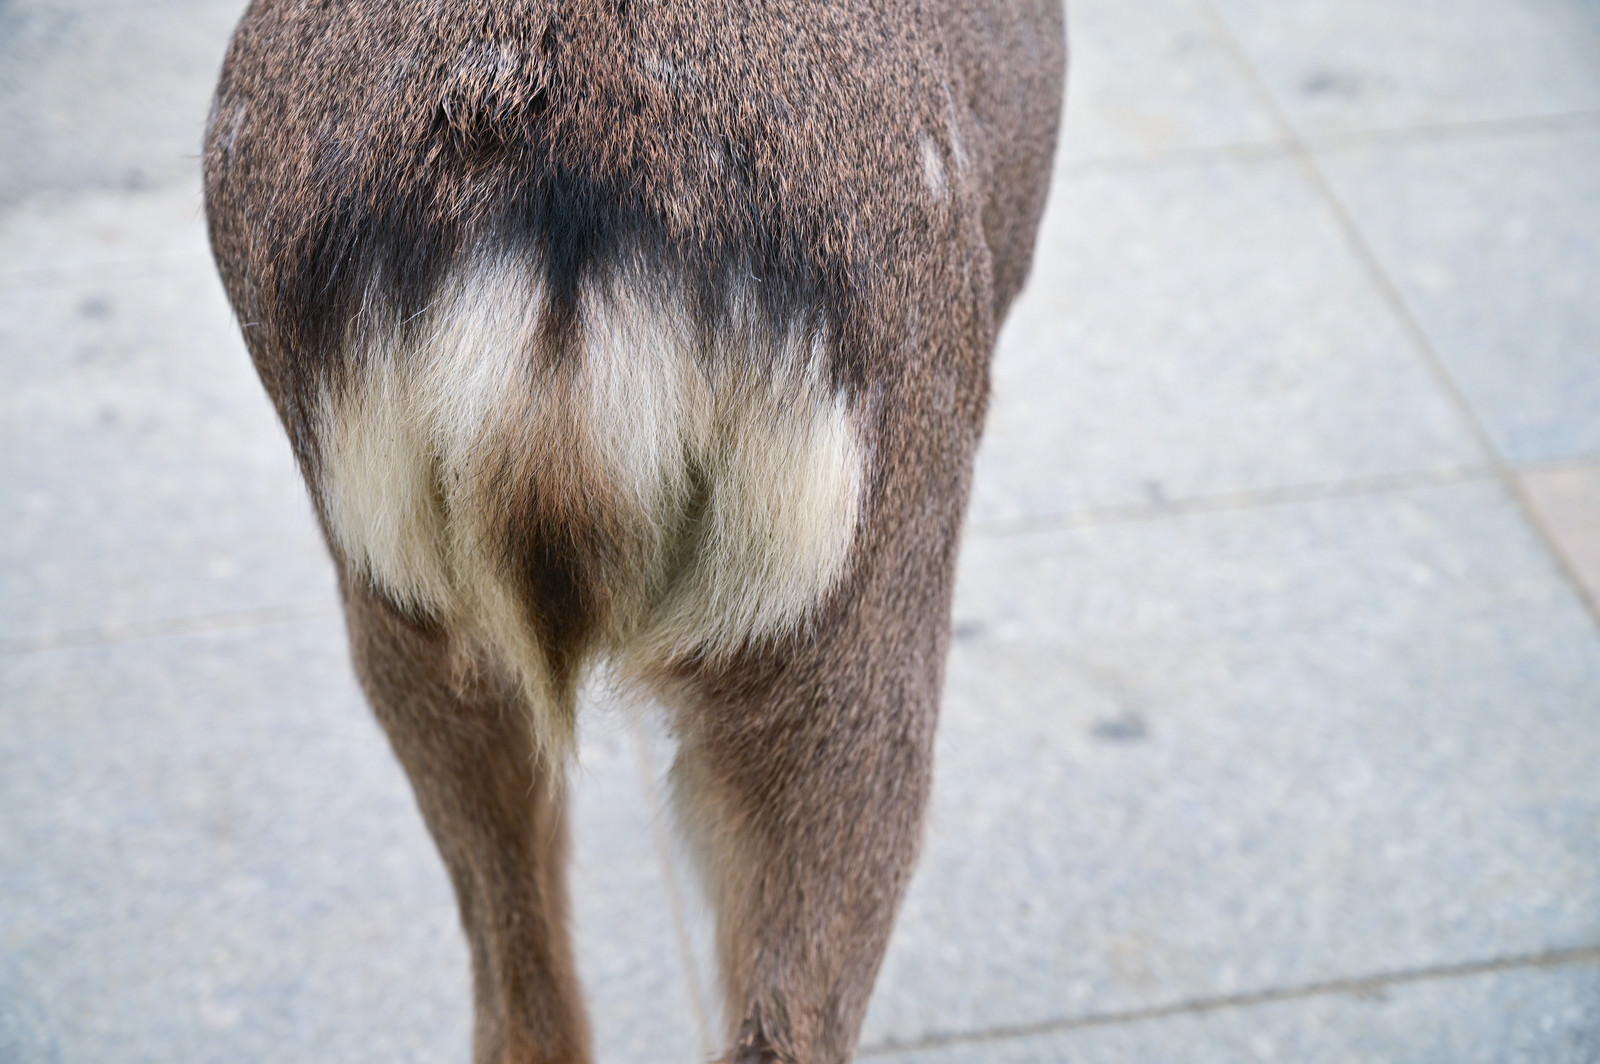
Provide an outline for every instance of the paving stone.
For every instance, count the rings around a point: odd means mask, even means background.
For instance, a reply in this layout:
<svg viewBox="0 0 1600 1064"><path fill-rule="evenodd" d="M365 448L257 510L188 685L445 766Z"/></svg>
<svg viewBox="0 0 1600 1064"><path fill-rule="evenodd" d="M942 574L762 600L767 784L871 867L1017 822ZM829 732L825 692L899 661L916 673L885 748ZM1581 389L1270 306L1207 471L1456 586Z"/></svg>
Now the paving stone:
<svg viewBox="0 0 1600 1064"><path fill-rule="evenodd" d="M1068 13L1071 57L1060 158L1065 163L1273 140L1275 129L1249 93L1248 86L1188 0L1157 0L1134 6L1112 0L1074 0Z"/></svg>
<svg viewBox="0 0 1600 1064"><path fill-rule="evenodd" d="M0 657L0 806L8 811L0 859L0 1060L138 1060L453 1061L465 1059L470 1018L466 954L448 884L400 770L349 677L341 624L328 621ZM574 887L579 946L602 1062L702 1059L632 754L602 718L587 730L574 801Z"/></svg>
<svg viewBox="0 0 1600 1064"><path fill-rule="evenodd" d="M1547 534L1553 538L1555 546L1583 584L1592 601L1600 604L1600 463L1568 467L1525 471L1519 475L1525 493L1536 512Z"/></svg>
<svg viewBox="0 0 1600 1064"><path fill-rule="evenodd" d="M44 190L143 189L185 180L198 171L203 126L229 34L244 8L238 0L12 0L0 8L0 142L8 146L0 156L0 210Z"/></svg>
<svg viewBox="0 0 1600 1064"><path fill-rule="evenodd" d="M1586 0L1416 0L1399 6L1380 0L1202 0L1215 4L1293 125L1311 134L1554 115L1600 108L1600 9Z"/></svg>
<svg viewBox="0 0 1600 1064"><path fill-rule="evenodd" d="M1353 148L1323 153L1322 164L1330 180L1503 455L1518 464L1600 457L1600 299L1595 298L1595 278L1600 275L1600 186L1600 120L1583 128Z"/></svg>
<svg viewBox="0 0 1600 1064"><path fill-rule="evenodd" d="M1483 459L1467 427L1360 268L1319 198L1291 162L1194 164L1128 172L1068 174L1058 180L1041 235L1034 275L1004 332L993 373L993 395L974 494L973 519L980 523L1174 499L1469 465Z"/></svg>
<svg viewBox="0 0 1600 1064"><path fill-rule="evenodd" d="M13 209L0 213L0 278L9 286L79 281L87 268L98 279L138 277L175 268L205 268L211 261L203 221L202 201L198 170L190 178L163 188L137 192L38 193Z"/></svg>
<svg viewBox="0 0 1600 1064"><path fill-rule="evenodd" d="M285 439L254 374L210 264L184 260L131 274L123 264L77 268L67 277L7 285L0 293L0 374L8 385L0 394L0 507L11 517L0 531L0 638L329 599L333 588L331 571Z"/></svg>
<svg viewBox="0 0 1600 1064"><path fill-rule="evenodd" d="M1160 1061L1172 1064L1235 1064L1280 1061L1308 1064L1397 1061L1421 1064L1589 1064L1600 1056L1600 965L1591 964L1506 971L1200 1013L1141 1020L1031 1037L983 1041L927 1051L873 1055L886 1064L1058 1064L1123 1064L1130 1061Z"/></svg>
<svg viewBox="0 0 1600 1064"><path fill-rule="evenodd" d="M22 1061L461 1060L468 1036L467 964L448 885L398 767L353 686L338 621L0 657L0 805L8 812L0 843L0 880L7 903L0 910L0 1058Z"/></svg>
<svg viewBox="0 0 1600 1064"><path fill-rule="evenodd" d="M962 564L931 834L868 1018L869 1043L1021 1025L1379 972L1600 943L1600 889L1592 843L1600 829L1599 641L1584 608L1512 501L1491 483L969 541Z"/></svg>

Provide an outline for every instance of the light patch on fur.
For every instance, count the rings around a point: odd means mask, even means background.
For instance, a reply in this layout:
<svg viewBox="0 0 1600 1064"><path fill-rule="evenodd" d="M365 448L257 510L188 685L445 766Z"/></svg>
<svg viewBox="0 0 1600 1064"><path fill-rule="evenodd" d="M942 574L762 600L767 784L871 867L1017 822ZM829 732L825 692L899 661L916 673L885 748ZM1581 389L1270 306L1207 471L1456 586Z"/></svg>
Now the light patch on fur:
<svg viewBox="0 0 1600 1064"><path fill-rule="evenodd" d="M238 134L242 128L246 114L246 108L241 104L233 104L230 116L225 119L220 112L214 115L212 120L213 128L220 128L225 120L227 125L226 131L218 138L217 145L224 157L231 156Z"/></svg>
<svg viewBox="0 0 1600 1064"><path fill-rule="evenodd" d="M947 178L946 169L941 150L935 138L928 131L924 130L918 133L918 142L925 181L930 191L936 199L944 199L947 189Z"/></svg>
<svg viewBox="0 0 1600 1064"><path fill-rule="evenodd" d="M501 529L539 499L572 498L602 508L627 540L622 562L602 570L608 622L590 649L611 652L626 673L644 672L683 658L725 656L756 640L797 633L847 567L858 521L866 465L849 405L826 381L826 336L797 326L776 337L738 298L726 329L703 350L682 297L661 298L639 284L593 285L579 297L581 349L569 368L535 366L534 344L543 299L526 264L484 257L445 280L418 322L368 324L348 340L362 347L355 381L325 397L318 424L322 497L335 542L351 563L402 606L433 619L517 678L528 699L538 746L554 756L570 741L570 691L556 690L519 584L509 580Z"/></svg>

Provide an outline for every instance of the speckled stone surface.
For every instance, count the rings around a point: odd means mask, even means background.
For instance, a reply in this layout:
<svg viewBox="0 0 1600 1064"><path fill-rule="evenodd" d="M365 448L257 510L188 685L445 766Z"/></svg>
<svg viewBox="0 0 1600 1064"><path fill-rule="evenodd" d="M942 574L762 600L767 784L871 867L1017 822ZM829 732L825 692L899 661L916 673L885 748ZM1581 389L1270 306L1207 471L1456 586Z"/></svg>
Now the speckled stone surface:
<svg viewBox="0 0 1600 1064"><path fill-rule="evenodd" d="M1209 31L1204 15L1190 0L1149 0L1136 6L1114 0L1073 0L1069 12L1074 42L1089 42L1090 47L1074 47L1060 160L1068 165L1274 141L1274 127L1219 43Z"/></svg>
<svg viewBox="0 0 1600 1064"><path fill-rule="evenodd" d="M135 196L192 179L199 166L200 134L227 38L245 5L237 0L11 0L0 8L0 143L0 209L24 205L40 194L116 191Z"/></svg>
<svg viewBox="0 0 1600 1064"><path fill-rule="evenodd" d="M1330 150L1320 153L1321 165L1450 374L1504 457L1517 463L1600 458L1600 298L1595 298L1600 269L1600 124L1599 111L1589 120L1528 129L1521 134Z"/></svg>
<svg viewBox="0 0 1600 1064"><path fill-rule="evenodd" d="M260 390L214 274L203 259L175 263L83 266L67 273L10 280L0 290L0 369L7 382L0 399L0 503L9 518L0 531L0 637L21 637L330 599L334 588L306 494L269 404Z"/></svg>
<svg viewBox="0 0 1600 1064"><path fill-rule="evenodd" d="M1373 0L1197 0L1213 6L1244 51L1244 57L1300 131L1314 135L1480 122L1505 122L1600 109L1600 10L1586 0L1414 0L1401 6Z"/></svg>
<svg viewBox="0 0 1600 1064"><path fill-rule="evenodd" d="M1481 462L1483 451L1344 243L1330 212L1301 172L1287 160L1236 161L1229 159L1135 170L1060 175L1040 240L1041 257L1032 286L1008 324L993 372L994 390L970 516L979 525L1104 508L1454 468Z"/></svg>
<svg viewBox="0 0 1600 1064"><path fill-rule="evenodd" d="M1475 484L973 540L966 547L940 752L939 789L928 848L875 1001L870 1038L905 1042L928 1032L1006 1028L1185 1000L1590 944L1600 939L1600 882L1593 848L1600 817L1593 753L1600 748L1600 649L1585 607L1498 485Z"/></svg>

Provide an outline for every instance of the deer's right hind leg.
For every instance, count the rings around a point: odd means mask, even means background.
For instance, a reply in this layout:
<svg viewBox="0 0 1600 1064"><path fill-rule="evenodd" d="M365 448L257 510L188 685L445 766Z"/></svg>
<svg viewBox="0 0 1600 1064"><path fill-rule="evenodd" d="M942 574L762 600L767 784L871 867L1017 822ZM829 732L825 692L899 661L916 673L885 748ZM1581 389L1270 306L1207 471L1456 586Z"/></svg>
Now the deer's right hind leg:
<svg viewBox="0 0 1600 1064"><path fill-rule="evenodd" d="M567 840L560 769L541 768L533 753L529 718L516 687L491 677L462 677L453 666L447 634L405 617L355 578L345 580L346 615L356 670L368 698L412 784L423 816L448 868L471 949L475 1003L474 1060L479 1064L580 1063L590 1060L590 1040L568 934L564 862Z"/></svg>

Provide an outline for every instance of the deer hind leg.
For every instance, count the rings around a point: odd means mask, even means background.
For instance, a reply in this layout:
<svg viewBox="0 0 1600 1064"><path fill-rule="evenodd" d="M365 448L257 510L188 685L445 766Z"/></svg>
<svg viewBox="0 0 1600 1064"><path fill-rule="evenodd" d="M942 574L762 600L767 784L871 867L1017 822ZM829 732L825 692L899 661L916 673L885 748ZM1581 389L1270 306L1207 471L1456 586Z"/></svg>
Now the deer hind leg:
<svg viewBox="0 0 1600 1064"><path fill-rule="evenodd" d="M474 1059L479 1064L589 1061L590 1040L568 934L564 860L567 841L561 769L535 756L522 687L504 678L464 674L453 657L447 633L403 616L357 578L345 579L346 615L356 669L365 692L409 777L423 816L449 870L471 951L475 1002Z"/></svg>
<svg viewBox="0 0 1600 1064"><path fill-rule="evenodd" d="M888 594L872 596L798 648L753 652L720 667L701 666L669 695L681 744L673 773L675 799L716 915L719 960L731 1048L722 1060L742 1064L839 1064L851 1058L870 994L917 851L930 784L932 745L943 656L948 577L937 579L919 608L884 612Z"/></svg>

